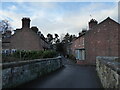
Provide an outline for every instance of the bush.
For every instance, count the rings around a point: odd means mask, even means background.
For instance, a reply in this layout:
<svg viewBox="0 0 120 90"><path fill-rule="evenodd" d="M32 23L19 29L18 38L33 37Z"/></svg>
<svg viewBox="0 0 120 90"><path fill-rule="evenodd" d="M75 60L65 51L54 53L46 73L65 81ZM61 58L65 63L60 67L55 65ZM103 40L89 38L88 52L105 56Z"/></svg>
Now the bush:
<svg viewBox="0 0 120 90"><path fill-rule="evenodd" d="M42 56L44 57L42 58L52 58L58 55L57 54L55 51L44 51Z"/></svg>
<svg viewBox="0 0 120 90"><path fill-rule="evenodd" d="M27 60L37 59L48 58L52 58L57 56L57 53L55 51L51 50L47 50L45 51L17 51L10 55L9 56L9 57L5 55L3 55L3 62L14 61ZM11 58L12 60L7 60ZM15 60L13 60L13 59L14 59Z"/></svg>
<svg viewBox="0 0 120 90"><path fill-rule="evenodd" d="M12 56L17 58L26 59L35 59L42 58L42 55L43 51L18 51L14 53L13 52Z"/></svg>
<svg viewBox="0 0 120 90"><path fill-rule="evenodd" d="M77 62L75 56L73 55L68 55L68 58L74 62L76 63Z"/></svg>
<svg viewBox="0 0 120 90"><path fill-rule="evenodd" d="M20 52L20 51L16 52L18 58L19 56L20 58L20 54L21 52L21 58L26 59L33 59L46 58L52 58L56 56L56 52L55 51L47 50L45 51L22 51ZM17 53L19 52L19 54Z"/></svg>

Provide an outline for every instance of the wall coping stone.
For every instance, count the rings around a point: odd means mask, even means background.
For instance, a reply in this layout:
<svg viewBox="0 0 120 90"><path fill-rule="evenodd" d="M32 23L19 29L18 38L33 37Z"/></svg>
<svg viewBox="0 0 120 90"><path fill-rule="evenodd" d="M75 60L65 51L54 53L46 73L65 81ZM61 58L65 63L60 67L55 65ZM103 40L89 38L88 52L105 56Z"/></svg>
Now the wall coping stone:
<svg viewBox="0 0 120 90"><path fill-rule="evenodd" d="M3 63L1 64L0 62L0 67L2 67L2 69L6 69L7 68L20 66L24 65L29 64L40 62L46 61L49 60L49 61L52 60L61 59L61 56L57 56L59 57L51 58L39 59L29 60L23 61L11 62L7 63Z"/></svg>
<svg viewBox="0 0 120 90"><path fill-rule="evenodd" d="M96 59L99 60L99 61L107 66L118 73L120 76L120 62L116 62L116 60L120 59L119 57L115 57L103 56L97 56Z"/></svg>

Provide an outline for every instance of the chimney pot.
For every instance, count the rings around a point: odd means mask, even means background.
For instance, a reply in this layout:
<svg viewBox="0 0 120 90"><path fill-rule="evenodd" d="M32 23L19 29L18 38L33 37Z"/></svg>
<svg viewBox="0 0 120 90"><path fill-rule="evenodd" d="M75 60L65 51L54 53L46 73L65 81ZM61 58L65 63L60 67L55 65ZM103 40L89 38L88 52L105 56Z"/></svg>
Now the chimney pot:
<svg viewBox="0 0 120 90"><path fill-rule="evenodd" d="M34 26L30 28L32 29L32 30L37 33L38 32L38 28L35 26Z"/></svg>
<svg viewBox="0 0 120 90"><path fill-rule="evenodd" d="M89 23L89 29L91 29L99 23L94 19L91 19Z"/></svg>
<svg viewBox="0 0 120 90"><path fill-rule="evenodd" d="M22 28L30 28L30 20L31 22L30 18L23 18L22 21Z"/></svg>

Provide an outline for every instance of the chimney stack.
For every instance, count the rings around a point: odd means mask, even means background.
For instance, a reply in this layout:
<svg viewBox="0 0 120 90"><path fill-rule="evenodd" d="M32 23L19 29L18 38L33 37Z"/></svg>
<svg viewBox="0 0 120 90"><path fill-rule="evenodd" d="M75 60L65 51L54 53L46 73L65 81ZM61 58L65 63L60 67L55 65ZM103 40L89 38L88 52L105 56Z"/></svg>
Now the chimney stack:
<svg viewBox="0 0 120 90"><path fill-rule="evenodd" d="M99 23L94 19L91 19L89 23L89 31L91 29Z"/></svg>
<svg viewBox="0 0 120 90"><path fill-rule="evenodd" d="M23 18L22 21L22 28L30 28L30 20L31 22L30 18Z"/></svg>

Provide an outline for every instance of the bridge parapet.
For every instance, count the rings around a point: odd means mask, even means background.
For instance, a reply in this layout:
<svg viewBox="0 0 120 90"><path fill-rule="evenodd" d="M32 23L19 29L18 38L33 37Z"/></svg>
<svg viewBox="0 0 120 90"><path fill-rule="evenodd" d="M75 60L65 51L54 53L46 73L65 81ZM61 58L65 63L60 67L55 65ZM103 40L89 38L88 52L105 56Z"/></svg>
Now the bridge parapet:
<svg viewBox="0 0 120 90"><path fill-rule="evenodd" d="M62 67L63 66L62 62L62 58L61 57L57 57L57 58L40 59L32 60L22 61L16 62L6 63L2 64L2 88L8 88L15 87L19 85L30 81L42 76L54 71Z"/></svg>
<svg viewBox="0 0 120 90"><path fill-rule="evenodd" d="M96 58L96 69L99 77L104 88L116 88L120 89L120 60L119 62L120 58L116 57L111 57L99 56L97 57Z"/></svg>

